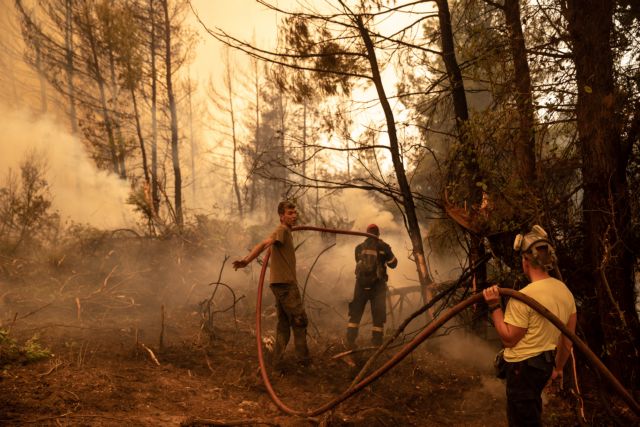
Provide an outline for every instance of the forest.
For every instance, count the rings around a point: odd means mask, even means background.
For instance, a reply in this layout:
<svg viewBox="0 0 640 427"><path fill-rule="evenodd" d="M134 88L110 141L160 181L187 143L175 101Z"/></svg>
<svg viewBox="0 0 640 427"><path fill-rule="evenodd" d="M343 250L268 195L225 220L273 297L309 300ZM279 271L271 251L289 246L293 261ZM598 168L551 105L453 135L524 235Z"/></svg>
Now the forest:
<svg viewBox="0 0 640 427"><path fill-rule="evenodd" d="M0 294L0 425L198 425L373 426L507 425L505 382L495 377L493 361L502 344L481 291L498 283L504 308L529 282L513 240L538 225L545 230L558 258L552 275L563 281L574 297L577 315L572 354L560 382L551 382L543 392L542 425L637 425L640 415L640 165L640 2L633 0L332 0L328 1L80 0L0 0ZM265 367L275 350L279 304L263 279L269 263L266 251L245 268L232 268L279 225L278 203L293 201L299 214L293 235L298 285L307 315L311 366L296 365L290 342L282 372ZM398 260L398 269L389 270L383 346L367 344L374 320L366 307L355 350L345 340L355 281L354 247L363 241L368 224L376 224ZM251 22L252 11L272 18ZM236 24L225 14L237 7Z"/></svg>

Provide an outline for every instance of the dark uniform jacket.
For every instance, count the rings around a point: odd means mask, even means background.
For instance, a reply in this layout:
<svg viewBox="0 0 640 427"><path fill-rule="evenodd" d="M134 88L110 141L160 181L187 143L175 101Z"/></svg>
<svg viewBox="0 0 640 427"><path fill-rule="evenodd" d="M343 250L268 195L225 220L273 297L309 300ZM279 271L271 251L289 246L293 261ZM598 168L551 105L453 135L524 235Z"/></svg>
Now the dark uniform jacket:
<svg viewBox="0 0 640 427"><path fill-rule="evenodd" d="M376 279L370 279L366 280L358 275L358 266L356 269L356 275L357 283L363 285L374 286L377 284L384 284L388 281L387 266L391 268L395 268L397 264L397 260L392 251L390 246L382 240L369 237L363 242L355 247L355 257L356 263L361 262L366 256L373 256L377 257L379 272Z"/></svg>

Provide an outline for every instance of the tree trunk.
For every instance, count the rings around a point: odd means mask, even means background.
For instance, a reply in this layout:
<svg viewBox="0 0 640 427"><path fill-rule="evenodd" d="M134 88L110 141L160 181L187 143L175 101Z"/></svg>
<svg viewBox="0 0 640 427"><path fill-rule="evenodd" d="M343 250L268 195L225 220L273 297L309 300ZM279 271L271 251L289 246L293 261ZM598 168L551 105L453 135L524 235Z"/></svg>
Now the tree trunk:
<svg viewBox="0 0 640 427"><path fill-rule="evenodd" d="M150 180L148 164L147 156L140 120L140 116L137 104L137 99L134 86L132 85L130 89L133 107L134 109L134 115L137 135L139 143L142 161L143 172L145 178L145 182L147 186L150 184Z"/></svg>
<svg viewBox="0 0 640 427"><path fill-rule="evenodd" d="M151 31L150 43L151 65L151 122L152 126L151 157L151 196L153 207L153 212L157 215L159 211L160 201L158 174L158 153L157 144L158 136L157 113L157 78L156 57L156 28L155 19L154 0L149 0L149 8Z"/></svg>
<svg viewBox="0 0 640 427"><path fill-rule="evenodd" d="M251 58L255 74L254 86L255 92L255 111L254 146L255 153L252 161L254 165L257 160L257 155L260 146L259 141L260 115L260 88L259 69L258 60L254 58ZM250 178L249 199L249 212L255 212L256 197L257 189L256 175L255 175L252 170Z"/></svg>
<svg viewBox="0 0 640 427"><path fill-rule="evenodd" d="M469 205L473 208L479 208L482 201L482 190L476 183L482 180L476 153L476 147L468 135L467 128L469 113L465 89L461 71L456 57L450 13L447 0L437 0L439 23L441 38L442 55L450 84L459 142L462 148L459 152L463 159L466 178L466 188ZM484 255L484 248L480 236L468 232L468 238L470 243L469 264L473 267L478 260ZM486 283L486 268L484 264L476 270L476 277L482 284Z"/></svg>
<svg viewBox="0 0 640 427"><path fill-rule="evenodd" d="M122 180L126 179L126 164L125 166L126 148L124 138L122 133L119 115L116 108L112 108L113 112L113 118L114 130L116 138L116 142L119 171L119 175ZM111 105L116 106L119 92L116 79L115 60L112 45L108 46L110 78Z"/></svg>
<svg viewBox="0 0 640 427"><path fill-rule="evenodd" d="M168 10L168 0L163 0L162 4L164 11L165 47L165 58L166 78L167 94L171 119L171 150L174 175L174 206L176 218L176 223L181 230L183 224L182 199L182 182L179 157L178 136L178 125L175 99L173 90L172 73L171 38L171 29Z"/></svg>
<svg viewBox="0 0 640 427"><path fill-rule="evenodd" d="M189 122L190 151L191 177L191 184L193 203L195 203L196 199L196 174L195 159L197 155L196 151L196 147L194 134L193 117L192 94L192 81L190 75L188 79L188 92Z"/></svg>
<svg viewBox="0 0 640 427"><path fill-rule="evenodd" d="M357 16L357 25L366 48L368 61L370 65L375 86L385 117L389 137L390 151L396 177L402 196L402 202L406 220L406 224L411 241L414 260L416 264L419 280L422 289L424 301L427 302L431 297L429 286L433 281L428 270L423 245L420 228L416 212L414 201L400 154L394 115L383 86L373 43L361 17Z"/></svg>
<svg viewBox="0 0 640 427"><path fill-rule="evenodd" d="M521 185L525 183L534 183L536 179L535 166L535 136L533 106L530 71L526 53L525 41L522 30L519 0L504 0L504 13L509 35L510 46L514 69L515 100L519 118L519 125L515 147L515 157Z"/></svg>
<svg viewBox="0 0 640 427"><path fill-rule="evenodd" d="M307 137L307 99L306 96L303 100L303 120L302 127L303 125L302 142L302 160L301 164L302 170L302 186L305 187L306 185L306 159Z"/></svg>
<svg viewBox="0 0 640 427"><path fill-rule="evenodd" d="M233 100L234 95L233 90L233 84L231 72L231 64L229 54L229 50L228 47L225 51L225 58L226 72L225 81L227 89L231 127L232 145L233 152L232 153L232 173L233 187L236 199L240 221L243 217L243 205L238 180L238 143L236 133L235 113L234 109Z"/></svg>
<svg viewBox="0 0 640 427"><path fill-rule="evenodd" d="M605 358L612 371L627 384L637 384L639 368L637 344L640 340L640 327L635 306L633 267L634 255L623 240L630 222L629 193L626 178L626 169L628 158L621 146L620 124L617 108L612 46L613 16L615 4L614 0L592 0L588 1L566 0L563 11L568 23L576 72L577 92L576 116L579 145L582 157L583 195L583 211L585 231L585 269L592 274L578 291L587 298L579 316L588 327L590 345ZM596 304L592 297L595 289Z"/></svg>
<svg viewBox="0 0 640 427"><path fill-rule="evenodd" d="M112 123L109 109L107 105L105 90L105 82L100 69L100 65L98 53L97 41L93 32L94 26L89 13L88 7L85 3L84 10L85 15L86 35L90 45L93 64L89 63L89 69L93 68L93 76L99 88L100 102L101 110L107 135L109 152L111 159L113 172L119 175L119 164L117 150L114 137Z"/></svg>
<svg viewBox="0 0 640 427"><path fill-rule="evenodd" d="M66 58L65 68L67 80L67 89L69 100L69 115L71 126L71 130L74 135L78 135L78 125L76 107L74 77L73 46L72 29L72 0L66 0L65 5L65 60Z"/></svg>
<svg viewBox="0 0 640 427"><path fill-rule="evenodd" d="M40 88L41 108L40 113L44 115L47 111L47 104L46 81L42 68L41 57L41 52L39 43L36 47L36 60L35 64L38 75Z"/></svg>

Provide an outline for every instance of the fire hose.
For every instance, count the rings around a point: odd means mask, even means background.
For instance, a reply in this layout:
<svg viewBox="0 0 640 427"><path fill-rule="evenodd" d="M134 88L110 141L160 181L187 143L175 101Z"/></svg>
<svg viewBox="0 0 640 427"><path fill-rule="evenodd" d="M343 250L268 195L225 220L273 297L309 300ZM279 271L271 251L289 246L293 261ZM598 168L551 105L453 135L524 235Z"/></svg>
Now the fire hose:
<svg viewBox="0 0 640 427"><path fill-rule="evenodd" d="M264 256L259 279L256 308L256 337L258 357L261 376L270 397L276 406L286 414L304 417L313 417L321 414L333 408L378 379L401 361L440 327L459 313L471 305L483 302L483 296L481 292L467 298L449 309L431 322L416 336L380 367L333 399L315 409L305 411L294 409L286 405L277 395L274 390L267 373L262 346L261 311L265 275L270 253L270 249ZM632 396L582 340L565 326L562 321L534 299L511 289L499 288L500 294L514 298L523 302L554 324L585 356L590 365L601 373L612 387L633 411L636 415L640 417L640 406ZM379 238L369 233L308 226L292 227L292 231L310 230L330 233L372 237Z"/></svg>

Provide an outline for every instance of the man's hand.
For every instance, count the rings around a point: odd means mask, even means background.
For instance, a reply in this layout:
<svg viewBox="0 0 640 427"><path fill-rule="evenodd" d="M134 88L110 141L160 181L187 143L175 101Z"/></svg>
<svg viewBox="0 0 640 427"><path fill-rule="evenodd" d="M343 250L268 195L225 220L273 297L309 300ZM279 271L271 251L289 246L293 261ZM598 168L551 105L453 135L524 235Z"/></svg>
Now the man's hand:
<svg viewBox="0 0 640 427"><path fill-rule="evenodd" d="M563 380L562 382L563 375L563 371L554 367L551 375L545 387L548 394L558 394L563 388Z"/></svg>
<svg viewBox="0 0 640 427"><path fill-rule="evenodd" d="M483 290L483 294L485 302L489 305L499 304L500 302L500 296L498 288L498 285L493 285L493 286L486 288Z"/></svg>
<svg viewBox="0 0 640 427"><path fill-rule="evenodd" d="M232 265L234 269L235 270L246 267L249 263L249 262L244 259L239 260L233 261Z"/></svg>

